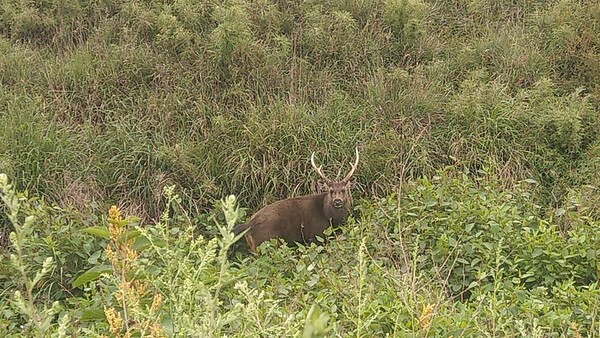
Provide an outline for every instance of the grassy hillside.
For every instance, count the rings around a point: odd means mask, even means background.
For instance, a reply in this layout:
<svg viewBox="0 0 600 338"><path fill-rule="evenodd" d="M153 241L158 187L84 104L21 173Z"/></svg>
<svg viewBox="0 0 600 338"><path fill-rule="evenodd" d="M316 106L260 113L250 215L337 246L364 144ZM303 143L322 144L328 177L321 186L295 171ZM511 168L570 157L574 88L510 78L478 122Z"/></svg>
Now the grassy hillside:
<svg viewBox="0 0 600 338"><path fill-rule="evenodd" d="M467 2L377 1L286 2L108 1L95 2L68 0L25 3L9 0L0 6L1 101L0 170L15 178L17 186L65 206L87 207L122 202L125 209L143 216L155 217L159 214L161 186L176 183L189 209L200 212L227 193L239 194L243 203L253 208L279 198L310 191L312 178L307 156L315 150L333 172L352 155L353 146L360 145L363 157L359 174L362 195L387 194L400 182L452 164L475 171L484 167L508 179L538 178L556 203L561 200L567 187L590 180L576 173L597 153L600 102L599 7L592 1L471 1Z"/></svg>
<svg viewBox="0 0 600 338"><path fill-rule="evenodd" d="M5 174L0 212L0 239L4 260L0 266L1 333L17 335L22 324L29 335L116 335L119 318L131 310L134 321L123 324L120 333L234 336L455 336L600 337L598 306L600 184L600 5L597 1L441 0L280 1L6 0L0 4L0 173ZM261 258L246 258L243 250L230 250L226 223L245 219L244 213L224 217L221 199L232 193L249 214L270 201L311 192L315 178L308 156L315 150L329 175L348 169L355 145L361 150L354 217L327 245L293 249L267 245ZM121 242L116 224L133 231L134 243ZM118 205L123 217L114 208L110 217L104 216L111 205ZM141 217L118 223L126 214ZM146 291L127 295L142 284Z"/></svg>

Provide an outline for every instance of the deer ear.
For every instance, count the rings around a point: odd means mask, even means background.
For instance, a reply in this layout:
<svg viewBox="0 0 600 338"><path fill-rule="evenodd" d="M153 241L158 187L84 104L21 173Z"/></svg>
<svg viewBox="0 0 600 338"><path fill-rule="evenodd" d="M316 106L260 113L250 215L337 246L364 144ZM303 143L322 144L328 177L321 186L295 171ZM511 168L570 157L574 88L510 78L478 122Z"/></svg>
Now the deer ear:
<svg viewBox="0 0 600 338"><path fill-rule="evenodd" d="M355 187L356 183L356 181L354 177L350 178L346 184L346 185L349 189L353 189Z"/></svg>
<svg viewBox="0 0 600 338"><path fill-rule="evenodd" d="M317 180L315 187L316 187L316 191L317 193L321 193L326 191L328 190L328 186L326 182L322 180Z"/></svg>

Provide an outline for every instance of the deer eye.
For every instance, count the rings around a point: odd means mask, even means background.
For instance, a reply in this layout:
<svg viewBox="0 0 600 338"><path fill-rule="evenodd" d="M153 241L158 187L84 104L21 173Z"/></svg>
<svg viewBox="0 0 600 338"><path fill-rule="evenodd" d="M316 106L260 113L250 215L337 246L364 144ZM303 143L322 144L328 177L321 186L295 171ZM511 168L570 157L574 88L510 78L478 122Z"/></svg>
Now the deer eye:
<svg viewBox="0 0 600 338"><path fill-rule="evenodd" d="M344 189L342 189L341 192L343 194L345 194L346 190Z"/></svg>
<svg viewBox="0 0 600 338"><path fill-rule="evenodd" d="M331 188L329 191L330 194L333 194L334 192L333 188L332 190Z"/></svg>

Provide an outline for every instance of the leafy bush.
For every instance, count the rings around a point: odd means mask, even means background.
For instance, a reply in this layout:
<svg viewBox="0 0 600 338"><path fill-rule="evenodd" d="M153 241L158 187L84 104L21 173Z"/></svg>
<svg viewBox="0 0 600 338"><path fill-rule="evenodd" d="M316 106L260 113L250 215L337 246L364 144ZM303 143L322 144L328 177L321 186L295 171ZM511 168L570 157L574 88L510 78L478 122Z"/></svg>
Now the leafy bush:
<svg viewBox="0 0 600 338"><path fill-rule="evenodd" d="M90 269L69 280L76 293L63 298L41 291L60 277L50 273L53 260L44 258L45 253L33 251L28 243L34 243L40 218L29 216L21 207L26 200L11 197L17 196L4 179L3 199L15 228L12 245L14 252L13 266L20 274L4 276L13 288L31 291L23 298L2 292L2 332L4 336L19 336L24 332L15 318L35 318L25 328L27 332L50 335L113 335L139 334L152 337L181 335L228 336L241 337L252 335L321 337L346 335L409 336L597 336L599 303L597 222L572 215L580 223L565 232L559 231L552 219L542 219L531 193L537 188L532 180L510 190L501 188L497 179L482 172L476 181L455 170L448 170L431 179L424 178L402 187L399 193L375 202L362 200L345 226L325 232L327 243L291 248L273 240L260 246L260 257L248 257L246 252L229 252L235 240L231 230L243 213L235 204L235 198L229 197L206 220L222 220L214 224L218 233L212 240L199 236L195 225L180 208L181 199L170 188L166 189L166 211L157 224L140 226L136 217L123 217L119 208L113 207L101 225L86 227L78 233L88 240L95 236L103 250L86 253ZM15 209L26 221L14 222ZM40 259L47 261L41 265L31 264Z"/></svg>
<svg viewBox="0 0 600 338"><path fill-rule="evenodd" d="M85 216L73 211L47 206L44 200L36 197L28 197L27 194L17 193L4 177L1 187L5 213L8 222L2 224L1 230L3 235L15 232L19 245L20 254L27 260L27 268L35 271L42 269L44 261L48 258L61 267L47 268L45 277L53 281L42 284L40 291L53 300L60 300L73 295L77 291L68 286L72 280L92 263L96 261L100 253L101 244L85 237L80 234L80 229L96 221L95 216ZM9 290L17 286L18 282L12 279L14 272L10 266L3 264L3 271L2 275L4 289ZM13 252L7 247L3 251L3 255L8 255ZM15 239L11 239L11 244L15 245Z"/></svg>
<svg viewBox="0 0 600 338"><path fill-rule="evenodd" d="M76 226L94 219L83 220L77 213L46 206L43 200L36 198L28 198L25 194L17 193L9 183L6 174L0 174L0 195L3 203L1 209L9 222L2 223L1 233L10 233L10 246L3 248L1 255L5 257L0 265L0 282L4 290L1 295L3 300L3 308L0 331L6 336L10 333L17 336L22 334L44 336L53 329L63 333L70 318L61 303L79 293L69 285L90 263L94 264L100 253L100 243L83 238ZM61 313L57 324L55 316Z"/></svg>
<svg viewBox="0 0 600 338"><path fill-rule="evenodd" d="M469 290L474 283L490 288L496 283L491 272L496 268L502 269L508 283L527 288L543 287L550 288L558 284L570 281L576 286L586 285L598 279L598 242L592 234L597 231L598 223L585 218L578 219L578 225L563 234L555 222L540 217L540 208L532 197L528 186L535 183L531 180L504 192L493 179L485 175L473 182L465 176L453 177L446 172L430 180L425 178L417 181L401 199L399 206L393 196L381 201L379 206L389 218L388 222L393 238L407 237L404 242L419 249L416 263L419 269L447 279L447 291L451 294L460 294ZM406 255L406 253L392 251L391 255Z"/></svg>

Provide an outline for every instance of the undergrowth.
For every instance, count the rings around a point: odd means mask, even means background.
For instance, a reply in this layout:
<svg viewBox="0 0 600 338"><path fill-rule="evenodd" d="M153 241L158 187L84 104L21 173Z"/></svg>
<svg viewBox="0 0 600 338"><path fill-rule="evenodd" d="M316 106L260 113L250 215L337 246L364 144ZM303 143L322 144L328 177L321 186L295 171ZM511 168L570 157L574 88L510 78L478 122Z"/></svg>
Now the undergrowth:
<svg viewBox="0 0 600 338"><path fill-rule="evenodd" d="M273 240L260 246L256 258L243 249L230 250L237 240L231 230L245 215L234 196L226 197L207 217L219 233L209 240L197 232L198 224L189 219L172 187L165 190L166 210L156 224L141 225L136 217L122 217L122 211L114 205L97 225L87 226L72 219L69 227L76 228L75 236L99 250L79 255L80 269L63 283L54 271L63 267L57 263L66 255L58 250L53 259L38 243L55 241L61 236L47 225L53 221L47 212L54 209L39 202L35 216L29 214L32 202L16 192L2 175L2 199L14 231L11 237L10 263L3 266L2 316L0 330L4 336L130 336L184 336L213 337L284 336L324 337L351 336L429 337L449 336L596 337L600 335L598 278L600 247L596 234L600 229L598 221L571 211L568 229L561 229L561 216L539 217L539 207L531 196L538 183L530 179L511 189L503 189L497 177L482 172L476 181L456 170L447 170L404 186L402 191L376 201L361 200L348 222L339 229L326 231L327 244L289 247ZM48 292L58 287L67 293Z"/></svg>

